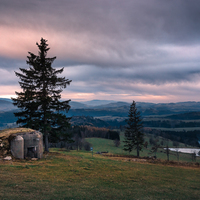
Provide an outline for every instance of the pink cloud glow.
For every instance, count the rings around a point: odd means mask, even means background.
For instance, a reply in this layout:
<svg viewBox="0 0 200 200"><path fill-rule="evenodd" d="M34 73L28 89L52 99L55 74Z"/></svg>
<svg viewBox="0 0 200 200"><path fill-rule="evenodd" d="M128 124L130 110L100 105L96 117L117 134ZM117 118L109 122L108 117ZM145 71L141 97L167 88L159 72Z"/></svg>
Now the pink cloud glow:
<svg viewBox="0 0 200 200"><path fill-rule="evenodd" d="M156 0L145 0L141 1L119 0L59 0L55 1L47 0L40 1L10 0L0 2L0 95L2 97L10 97L15 95L15 91L20 91L17 78L13 72L26 67L26 58L29 51L37 54L38 50L36 44L42 37L48 40L50 49L48 57L56 56L57 58L52 67L65 67L63 75L73 81L67 89L63 91L63 98L75 100L87 100L98 99L126 101L170 102L183 101L200 101L200 67L199 69L200 58L199 54L200 48L200 41L199 37L200 33L199 24L200 14L200 1L191 2L187 0L177 1L164 1L160 3Z"/></svg>

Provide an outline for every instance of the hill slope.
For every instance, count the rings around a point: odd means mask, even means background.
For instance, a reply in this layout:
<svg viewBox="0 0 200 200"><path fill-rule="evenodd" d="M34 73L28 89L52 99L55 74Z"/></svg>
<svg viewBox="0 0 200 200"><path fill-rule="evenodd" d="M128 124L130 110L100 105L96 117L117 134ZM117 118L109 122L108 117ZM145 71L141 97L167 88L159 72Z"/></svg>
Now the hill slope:
<svg viewBox="0 0 200 200"><path fill-rule="evenodd" d="M15 109L17 108L12 104L12 102L5 99L0 99L0 111L9 111Z"/></svg>

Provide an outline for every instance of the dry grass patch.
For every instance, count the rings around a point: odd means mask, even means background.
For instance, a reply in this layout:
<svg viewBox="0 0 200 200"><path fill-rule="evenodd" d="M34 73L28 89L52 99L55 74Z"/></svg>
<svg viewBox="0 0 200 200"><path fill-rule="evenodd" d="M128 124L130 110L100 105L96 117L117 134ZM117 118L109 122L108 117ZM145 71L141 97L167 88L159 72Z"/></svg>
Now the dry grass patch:
<svg viewBox="0 0 200 200"><path fill-rule="evenodd" d="M33 129L25 128L13 128L11 129L5 129L0 131L0 137L1 139L5 139L9 137L10 135L20 133L30 132L35 131Z"/></svg>
<svg viewBox="0 0 200 200"><path fill-rule="evenodd" d="M103 156L108 157L110 158L108 159L114 160L128 162L132 162L145 163L161 165L165 165L178 167L195 168L200 168L200 163L198 162L191 162L173 161L169 161L160 159L148 158L144 157L139 157L139 158L135 156L122 155L110 154L102 154Z"/></svg>

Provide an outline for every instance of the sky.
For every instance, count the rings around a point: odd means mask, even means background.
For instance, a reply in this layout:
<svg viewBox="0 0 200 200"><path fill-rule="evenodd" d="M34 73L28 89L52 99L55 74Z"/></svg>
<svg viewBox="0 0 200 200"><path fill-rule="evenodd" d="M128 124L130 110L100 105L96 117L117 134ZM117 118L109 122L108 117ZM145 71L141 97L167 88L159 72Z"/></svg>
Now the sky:
<svg viewBox="0 0 200 200"><path fill-rule="evenodd" d="M74 101L86 101L94 99L132 102L132 100L143 102L165 103L169 102L200 101L200 0L98 0L13 0L0 0L0 97L9 98L15 96L15 92L21 90L14 72L22 68L30 68L26 63L28 52L39 53L36 44L42 37L47 40L50 48L47 57L57 57L52 66L56 68L64 68L63 76L72 81L70 85L62 93L62 98Z"/></svg>

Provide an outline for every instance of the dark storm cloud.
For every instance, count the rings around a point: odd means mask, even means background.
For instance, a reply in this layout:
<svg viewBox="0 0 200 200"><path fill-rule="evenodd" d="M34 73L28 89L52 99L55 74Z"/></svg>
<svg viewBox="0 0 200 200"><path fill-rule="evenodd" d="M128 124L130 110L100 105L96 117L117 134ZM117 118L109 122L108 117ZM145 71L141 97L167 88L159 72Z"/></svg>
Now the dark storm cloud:
<svg viewBox="0 0 200 200"><path fill-rule="evenodd" d="M174 71L168 71L166 65L161 72L154 68L148 68L138 69L140 68L133 69L129 68L123 69L119 69L117 70L112 68L104 69L99 68L94 66L80 66L78 67L70 67L65 69L64 74L66 77L70 77L73 81L73 85L75 85L77 92L86 91L84 92L95 91L103 92L122 91L129 91L133 90L136 91L140 91L144 90L145 86L144 85L151 85L152 87L156 86L162 87L162 85L167 85L172 83L179 84L191 84L195 85L198 81L200 77L200 71L199 67L194 66L188 69L188 68L182 65L180 71L174 68ZM84 84L87 83L88 87ZM137 85L143 85L143 87Z"/></svg>
<svg viewBox="0 0 200 200"><path fill-rule="evenodd" d="M10 58L0 57L0 69L10 70L15 69L17 69L21 67L26 67L26 62L25 60L15 59Z"/></svg>
<svg viewBox="0 0 200 200"><path fill-rule="evenodd" d="M27 67L24 61L19 60L15 59L11 59L5 58L0 57L0 86L13 85L18 85L18 79L15 75L14 69L16 71L20 69L18 68L25 68Z"/></svg>
<svg viewBox="0 0 200 200"><path fill-rule="evenodd" d="M53 0L37 0L33 1L21 0L0 0L0 29L1 33L0 54L0 69L13 70L26 66L25 62L28 51L38 53L34 42L39 42L41 37L48 39L51 49L50 57L56 55L57 59L54 66L62 67L66 67L66 71L70 70L71 77L66 76L74 80L74 84L82 83L79 88L86 92L92 91L113 92L117 89L123 91L129 85L127 92L133 90L137 91L142 91L142 86L133 86L138 83L145 84L149 84L153 86L172 83L182 84L183 82L187 83L191 83L198 78L200 72L199 68L200 60L199 54L200 50L200 0L141 0ZM152 91L151 88L143 88L144 91ZM79 91L78 86L73 89Z"/></svg>
<svg viewBox="0 0 200 200"><path fill-rule="evenodd" d="M21 0L17 1L11 0L4 1L0 1L1 6L0 8L1 24L6 25L26 26L41 28L47 28L58 29L58 31L67 31L87 33L87 34L108 37L113 36L109 39L128 39L131 37L141 38L145 40L152 40L155 42L169 42L185 44L185 42L192 42L199 41L200 27L199 21L200 19L200 4L199 0L175 0L171 1L149 0L139 1L141 0L100 0L77 0L73 1L69 0L42 0L29 1Z"/></svg>
<svg viewBox="0 0 200 200"><path fill-rule="evenodd" d="M150 63L159 56L166 57L167 53L160 50L158 54L157 47L168 44L179 45L193 45L199 43L200 27L200 1L196 0L189 1L187 0L162 1L158 0L145 0L141 1L137 0L100 0L78 0L74 1L68 0L43 0L29 1L21 0L17 1L11 0L0 1L0 24L3 26L15 26L19 28L24 28L48 33L66 35L66 38L60 38L64 41L58 41L59 46L62 42L66 49L74 45L77 49L77 54L73 52L69 53L69 59L87 64L92 64L102 66L130 66L131 64L138 65L148 62ZM84 47L79 49L75 42ZM64 45L71 44L68 47ZM73 39L73 42L69 42Z"/></svg>
<svg viewBox="0 0 200 200"><path fill-rule="evenodd" d="M172 74L165 74L165 80L161 80L164 78L158 73L156 73L149 71L144 72L149 75L144 76L141 71L133 71L130 69L126 71L122 69L118 70L110 69L103 71L98 68L90 66L81 66L77 67L71 67L65 69L64 75L71 78L73 80L71 86L67 89L78 93L95 93L97 96L100 92L100 98L106 94L114 95L114 98L109 98L117 100L122 99L123 95L128 95L127 99L124 98L125 101L133 99L141 99L138 101L144 101L139 97L144 97L148 95L153 96L161 96L165 97L164 103L165 101L166 103L166 97L172 100L169 101L179 101L196 100L200 100L199 98L200 86L199 82L200 76L196 74L190 75L189 78L187 76L187 81L183 81L183 77L180 77L176 82L170 75ZM146 99L146 101L152 101L151 97ZM150 75L153 79L149 80L148 79ZM176 76L179 76L178 72ZM161 102L158 99L157 102ZM129 75L127 78L127 73ZM184 73L187 74L187 71ZM147 78L147 80L144 79Z"/></svg>

